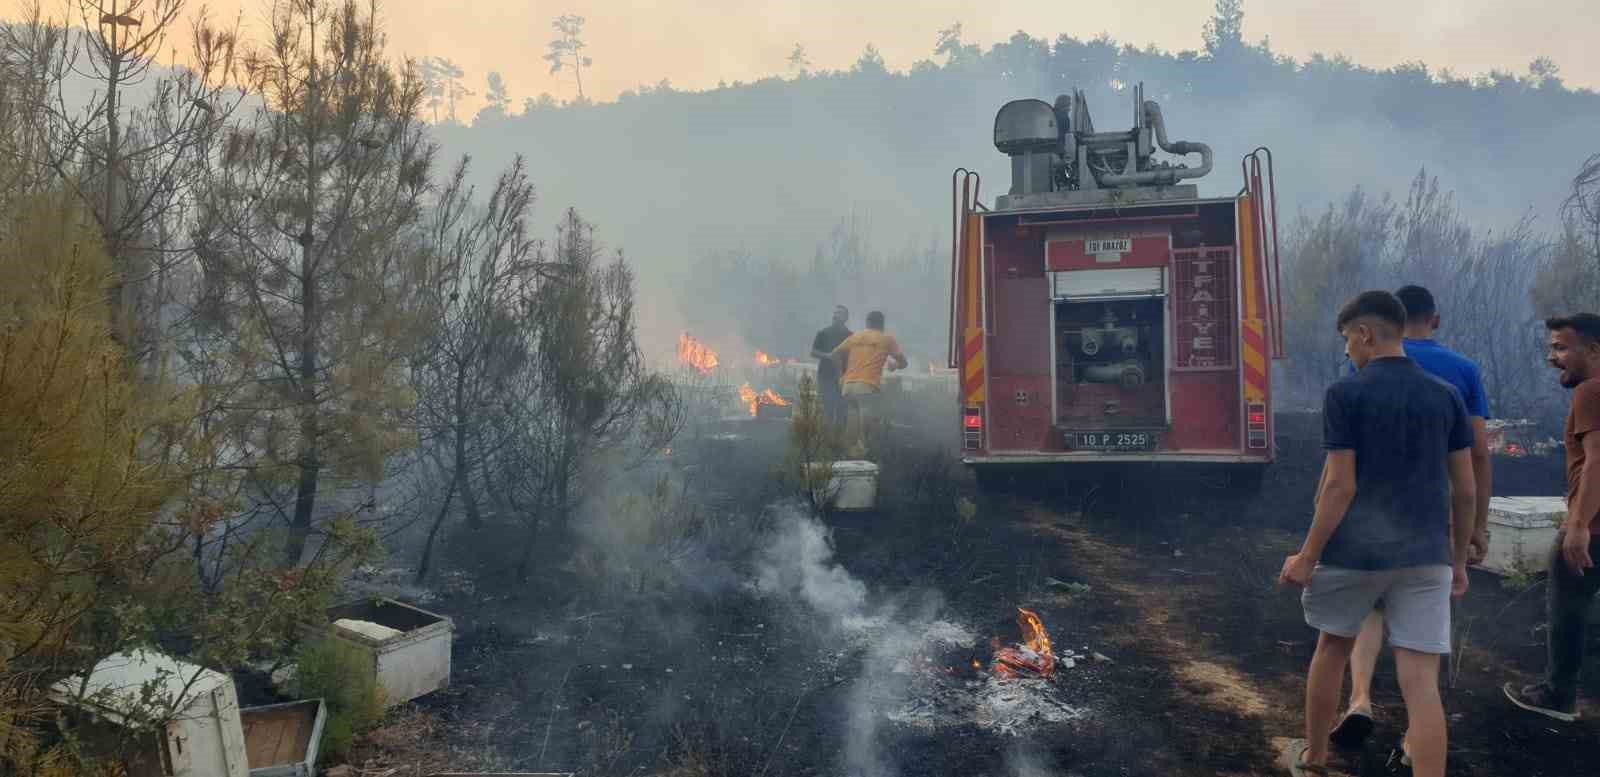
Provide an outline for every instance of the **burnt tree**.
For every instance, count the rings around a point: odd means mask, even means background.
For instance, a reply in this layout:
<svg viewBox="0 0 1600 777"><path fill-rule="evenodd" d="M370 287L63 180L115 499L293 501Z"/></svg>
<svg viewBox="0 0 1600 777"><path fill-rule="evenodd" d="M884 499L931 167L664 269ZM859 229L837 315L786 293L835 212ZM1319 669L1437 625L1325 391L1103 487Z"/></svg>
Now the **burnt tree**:
<svg viewBox="0 0 1600 777"><path fill-rule="evenodd" d="M431 267L421 293L430 299L426 307L438 317L425 345L412 355L411 373L418 399L418 425L424 447L450 483L419 562L418 579L427 575L433 543L452 497L459 494L470 526L483 525L474 472L480 471L484 458L498 447L501 434L490 424L495 404L515 401L517 384L507 378L530 363L518 334L534 326L530 301L540 267L536 243L528 238L526 220L535 196L519 158L500 176L486 202L478 202L474 189L466 184L469 160L462 159L430 208L425 222L427 251Z"/></svg>

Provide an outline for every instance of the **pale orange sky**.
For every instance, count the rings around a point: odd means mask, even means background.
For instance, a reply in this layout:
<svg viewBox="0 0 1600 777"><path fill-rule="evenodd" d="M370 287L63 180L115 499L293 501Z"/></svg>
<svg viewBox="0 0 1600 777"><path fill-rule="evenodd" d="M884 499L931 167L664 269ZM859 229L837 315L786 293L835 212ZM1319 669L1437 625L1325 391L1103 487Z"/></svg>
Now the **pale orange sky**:
<svg viewBox="0 0 1600 777"><path fill-rule="evenodd" d="M1122 42L1175 50L1201 48L1201 27L1213 11L1213 0L1126 0L1119 2L924 0L381 0L395 53L448 57L465 69L467 87L482 93L486 72L499 69L507 80L514 104L545 91L561 99L574 95L570 74L551 75L543 59L554 16L570 12L587 17L586 38L594 64L585 74L585 92L594 99L611 99L622 90L668 78L678 88L702 88L786 71L786 57L797 42L805 46L816 69L848 68L869 41L877 46L892 69L903 69L930 54L938 30L960 20L968 41L988 45L1020 29L1051 40L1060 32L1087 39L1103 32ZM1302 59L1314 52L1343 53L1360 63L1380 68L1413 59L1470 76L1498 67L1520 74L1536 55L1553 57L1570 86L1600 87L1600 58L1586 48L1600 37L1600 17L1589 0L1245 0L1245 37L1252 42L1269 35L1275 50ZM209 0L209 7L230 17L242 5L248 35L261 34L266 0Z"/></svg>

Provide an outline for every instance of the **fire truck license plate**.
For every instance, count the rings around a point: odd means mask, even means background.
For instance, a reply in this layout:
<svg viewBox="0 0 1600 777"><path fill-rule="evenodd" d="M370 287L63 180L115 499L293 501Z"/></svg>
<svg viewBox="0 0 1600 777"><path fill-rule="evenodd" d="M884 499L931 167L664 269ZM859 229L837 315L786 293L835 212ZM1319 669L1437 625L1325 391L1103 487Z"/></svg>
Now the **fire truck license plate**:
<svg viewBox="0 0 1600 777"><path fill-rule="evenodd" d="M1080 450L1148 450L1154 448L1157 440L1157 435L1149 432L1071 432L1071 447Z"/></svg>

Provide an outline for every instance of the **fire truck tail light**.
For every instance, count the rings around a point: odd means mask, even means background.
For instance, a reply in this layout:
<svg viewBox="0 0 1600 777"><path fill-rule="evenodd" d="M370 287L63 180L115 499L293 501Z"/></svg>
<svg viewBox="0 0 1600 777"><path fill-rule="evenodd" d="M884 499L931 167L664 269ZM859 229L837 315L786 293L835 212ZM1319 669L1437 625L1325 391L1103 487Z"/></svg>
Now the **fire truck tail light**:
<svg viewBox="0 0 1600 777"><path fill-rule="evenodd" d="M1268 437L1266 428L1267 420L1267 411L1264 403L1250 403L1247 407L1246 417L1247 423L1247 441L1249 449L1264 449L1268 447Z"/></svg>
<svg viewBox="0 0 1600 777"><path fill-rule="evenodd" d="M964 408L963 415L963 449L968 450L979 450L982 446L982 430L983 420L981 407L972 406Z"/></svg>

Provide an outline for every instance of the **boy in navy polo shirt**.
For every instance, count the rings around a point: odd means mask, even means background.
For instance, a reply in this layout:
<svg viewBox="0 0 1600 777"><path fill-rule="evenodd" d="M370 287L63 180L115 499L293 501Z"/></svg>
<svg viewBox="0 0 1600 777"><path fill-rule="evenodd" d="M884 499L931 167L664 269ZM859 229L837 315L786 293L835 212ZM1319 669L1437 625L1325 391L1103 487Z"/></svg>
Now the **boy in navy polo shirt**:
<svg viewBox="0 0 1600 777"><path fill-rule="evenodd" d="M1403 304L1390 292L1370 291L1353 298L1338 314L1337 327L1357 371L1331 385L1324 398L1325 475L1310 529L1299 552L1285 559L1279 582L1301 587L1306 622L1321 633L1308 673L1306 693L1306 745L1291 764L1293 773L1324 773L1345 669L1364 620L1381 600L1386 605L1389 634L1410 727L1407 737L1415 777L1444 777L1447 746L1445 723L1438 685L1439 656L1450 653L1450 599L1467 591L1466 561L1476 495L1470 453L1474 437L1460 395L1453 387L1427 373L1406 356L1402 340L1407 318Z"/></svg>
<svg viewBox="0 0 1600 777"><path fill-rule="evenodd" d="M1472 459L1476 496L1473 531L1468 557L1468 564L1479 564L1486 554L1488 544L1487 521L1491 487L1491 470L1485 423L1489 417L1486 396L1478 366L1470 360L1432 339L1441 321L1433 295L1421 286L1409 285L1396 290L1395 295L1405 307L1406 317L1403 346L1406 356L1424 370L1455 388L1463 400L1473 433ZM1382 646L1384 626L1382 609L1373 612L1364 623L1351 657L1350 670L1352 686L1348 711L1330 735L1335 745L1351 748L1358 747L1375 727L1370 697L1372 681Z"/></svg>

